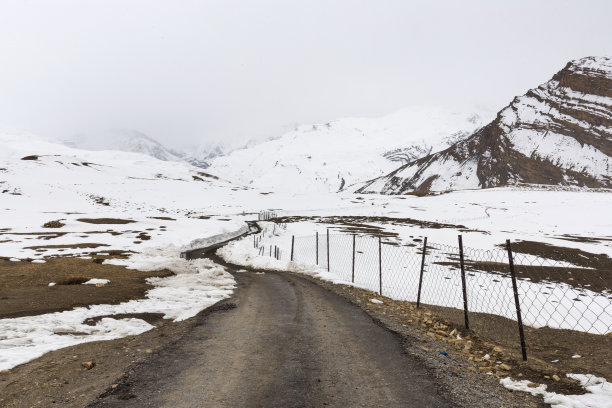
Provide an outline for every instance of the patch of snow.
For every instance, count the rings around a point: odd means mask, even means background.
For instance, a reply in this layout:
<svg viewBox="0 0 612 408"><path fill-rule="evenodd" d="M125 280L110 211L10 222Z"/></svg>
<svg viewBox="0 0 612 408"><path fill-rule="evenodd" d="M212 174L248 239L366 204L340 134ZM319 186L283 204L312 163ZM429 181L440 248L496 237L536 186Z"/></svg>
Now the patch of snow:
<svg viewBox="0 0 612 408"><path fill-rule="evenodd" d="M188 244L180 248L183 252L195 249L207 247L217 243L224 242L233 239L242 235L249 231L249 227L245 225L238 229L239 230L228 231L208 237L204 238L200 238L192 241Z"/></svg>
<svg viewBox="0 0 612 408"><path fill-rule="evenodd" d="M94 278L82 283L85 285L99 285L97 284L105 285L111 282L107 279L102 279Z"/></svg>
<svg viewBox="0 0 612 408"><path fill-rule="evenodd" d="M384 302L380 300L376 299L370 299L370 302L376 304L383 304Z"/></svg>
<svg viewBox="0 0 612 408"><path fill-rule="evenodd" d="M581 395L567 395L559 394L547 391L547 386L543 384L533 387L529 387L530 381L526 380L515 381L509 377L501 379L500 383L505 387L512 390L527 392L533 395L542 395L545 403L550 404L552 408L612 408L612 383L606 381L606 379L591 375L579 374L567 374L567 377L577 380L586 391L586 393Z"/></svg>

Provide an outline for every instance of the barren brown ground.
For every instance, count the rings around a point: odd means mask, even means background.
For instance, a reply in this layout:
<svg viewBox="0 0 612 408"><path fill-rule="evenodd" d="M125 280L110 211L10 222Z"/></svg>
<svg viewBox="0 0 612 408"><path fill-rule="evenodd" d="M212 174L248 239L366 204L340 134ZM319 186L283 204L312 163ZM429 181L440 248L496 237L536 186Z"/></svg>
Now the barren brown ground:
<svg viewBox="0 0 612 408"><path fill-rule="evenodd" d="M71 309L75 307L96 304L115 304L144 297L145 292L152 287L145 282L146 278L153 276L168 276L173 274L169 271L145 272L130 270L120 266L102 264L102 260L120 255L109 253L108 257L92 254L94 259L83 259L67 257L46 258L46 263L34 263L23 260L19 262L12 262L5 258L0 258L0 318L27 316ZM111 283L101 287L79 284L93 278L109 279ZM48 286L50 282L55 282L55 286Z"/></svg>

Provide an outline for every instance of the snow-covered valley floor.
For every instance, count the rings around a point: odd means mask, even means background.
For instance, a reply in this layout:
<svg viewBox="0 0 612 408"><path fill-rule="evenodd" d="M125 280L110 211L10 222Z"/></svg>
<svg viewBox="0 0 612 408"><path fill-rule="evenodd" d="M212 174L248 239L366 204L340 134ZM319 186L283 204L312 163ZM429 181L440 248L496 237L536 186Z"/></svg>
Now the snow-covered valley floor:
<svg viewBox="0 0 612 408"><path fill-rule="evenodd" d="M0 256L15 263L43 263L54 257L88 258L92 252L114 251L129 254L127 259L114 261L133 268L168 268L176 274L172 277L152 279L153 286L144 299L112 305L101 304L62 312L0 320L0 369L9 368L37 357L48 350L81 342L115 338L148 330L153 326L140 319L114 319L108 316L145 311L164 314L168 319L185 319L232 293L233 279L222 267L202 261L180 260L179 252L207 242L214 236L230 237L244 231L246 220L254 220L260 210L275 210L282 217L296 217L281 234L267 236L266 245L278 245L283 252L282 262L253 253L252 237L223 250L232 252L232 259L260 268L286 268L291 236L311 236L316 232L359 231L384 234L388 242L411 244L426 236L431 243L457 246L457 234L463 234L464 246L481 250L495 250L509 238L513 242L530 241L612 257L612 220L608 212L612 205L612 194L606 191L558 190L530 187L515 187L455 192L434 196L391 196L339 194L306 194L260 191L226 181L185 164L159 161L143 155L117 152L89 152L21 136L0 136ZM329 275L306 262L291 268L347 283L347 275ZM83 324L84 320L96 316L106 316L93 326ZM445 298L445 306L457 307L458 298ZM375 281L358 282L358 285L372 289ZM350 225L333 218L352 217ZM537 326L545 323L534 320L526 323ZM412 293L412 285L406 291Z"/></svg>

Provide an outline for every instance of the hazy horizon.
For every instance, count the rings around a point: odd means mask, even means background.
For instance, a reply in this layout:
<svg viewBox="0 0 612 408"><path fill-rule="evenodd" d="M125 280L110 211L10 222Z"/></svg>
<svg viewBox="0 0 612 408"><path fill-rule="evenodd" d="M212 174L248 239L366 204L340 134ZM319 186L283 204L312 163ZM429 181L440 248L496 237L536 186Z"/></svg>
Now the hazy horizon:
<svg viewBox="0 0 612 408"><path fill-rule="evenodd" d="M0 4L0 132L29 132L61 139L78 137L101 138L110 129L138 130L173 148L217 142L244 143L247 139L278 136L296 124L325 122L340 117L377 117L414 104L464 108L472 105L496 112L517 96L548 80L570 60L586 56L612 54L611 3L603 1L574 2L560 1L518 1L505 4L481 1L453 2L357 1L307 2L261 1L256 3L204 1L165 2L161 1L6 0Z"/></svg>

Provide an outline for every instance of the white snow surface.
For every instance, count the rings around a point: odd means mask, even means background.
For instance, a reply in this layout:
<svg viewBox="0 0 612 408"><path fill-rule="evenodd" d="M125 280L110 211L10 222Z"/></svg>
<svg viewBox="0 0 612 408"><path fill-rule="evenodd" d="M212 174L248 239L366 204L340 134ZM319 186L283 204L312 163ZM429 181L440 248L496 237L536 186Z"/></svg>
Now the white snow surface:
<svg viewBox="0 0 612 408"><path fill-rule="evenodd" d="M552 408L612 408L612 383L607 382L605 378L582 374L567 374L567 377L578 380L587 393L580 395L565 395L547 391L547 385L541 384L536 387L528 387L530 381L526 380L515 381L509 377L501 379L500 383L505 387L512 390L528 392L534 395L542 395L545 403L550 404Z"/></svg>
<svg viewBox="0 0 612 408"><path fill-rule="evenodd" d="M83 283L83 284L94 285L99 285L97 284L105 285L111 282L109 281L111 280L105 279L93 278L89 280Z"/></svg>
<svg viewBox="0 0 612 408"><path fill-rule="evenodd" d="M457 140L468 136L495 116L490 112L474 108L462 110L439 107L413 106L380 118L343 118L323 124L299 126L279 138L244 149L233 151L230 155L214 158L208 171L241 184L269 191L310 192L335 192L343 188L384 175L408 160L413 160L445 148Z"/></svg>

